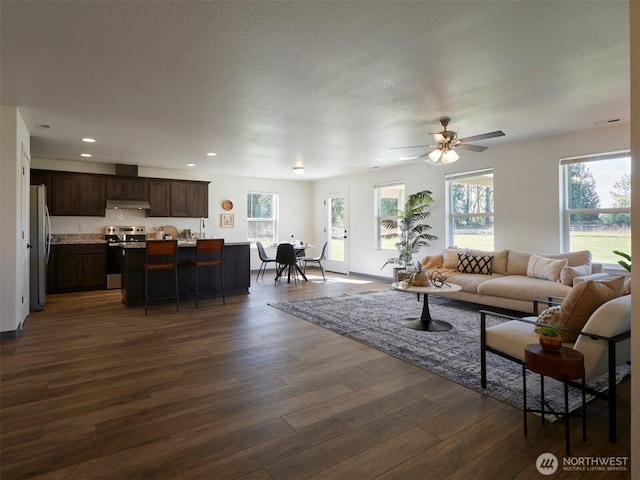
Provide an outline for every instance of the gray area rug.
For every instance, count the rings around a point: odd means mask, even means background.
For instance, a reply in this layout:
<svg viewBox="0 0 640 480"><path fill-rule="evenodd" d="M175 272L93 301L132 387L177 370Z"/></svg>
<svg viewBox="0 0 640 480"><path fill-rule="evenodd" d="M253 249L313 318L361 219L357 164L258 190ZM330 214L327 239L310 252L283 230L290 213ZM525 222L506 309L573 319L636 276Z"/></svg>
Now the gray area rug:
<svg viewBox="0 0 640 480"><path fill-rule="evenodd" d="M399 323L403 318L420 317L422 309L422 296L419 302L416 295L390 290L363 292L332 297L320 297L270 304L271 306L377 349L453 381L519 408L523 407L522 382L522 366L491 353L487 353L487 390L480 387L480 315L477 310L485 307L434 296L429 297L430 312L433 319L448 321L454 328L444 332L426 332L409 329ZM562 383L545 377L545 398L558 412L564 409L564 392ZM540 376L527 372L527 402L529 408L539 408ZM581 407L581 394L577 389L569 388L569 405L572 410ZM598 390L603 391L608 387L605 375L588 384ZM617 374L619 381L630 372L630 365L620 365ZM494 325L504 320L490 316L486 324Z"/></svg>

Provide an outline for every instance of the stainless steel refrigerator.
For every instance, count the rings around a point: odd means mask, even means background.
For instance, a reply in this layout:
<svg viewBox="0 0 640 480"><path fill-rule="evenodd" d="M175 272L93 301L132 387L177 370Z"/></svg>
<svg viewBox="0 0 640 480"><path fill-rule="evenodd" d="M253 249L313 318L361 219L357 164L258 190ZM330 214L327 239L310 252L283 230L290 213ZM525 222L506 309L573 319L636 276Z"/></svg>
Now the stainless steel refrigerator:
<svg viewBox="0 0 640 480"><path fill-rule="evenodd" d="M51 231L49 214L46 202L46 187L42 185L31 186L30 193L30 241L29 245L30 249L30 311L44 310L46 297L46 287L47 265L49 259Z"/></svg>

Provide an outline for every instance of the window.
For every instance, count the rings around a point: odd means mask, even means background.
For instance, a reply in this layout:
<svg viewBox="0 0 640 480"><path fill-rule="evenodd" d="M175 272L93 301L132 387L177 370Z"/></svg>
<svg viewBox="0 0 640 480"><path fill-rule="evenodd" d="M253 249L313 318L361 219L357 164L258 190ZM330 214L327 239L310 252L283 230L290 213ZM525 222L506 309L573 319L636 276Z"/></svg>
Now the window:
<svg viewBox="0 0 640 480"><path fill-rule="evenodd" d="M631 185L630 180L631 162L628 150L598 155L566 158L560 160L563 183L563 247L564 251L590 250L594 262L614 264L623 259L612 252L616 250L631 254Z"/></svg>
<svg viewBox="0 0 640 480"><path fill-rule="evenodd" d="M450 174L445 176L448 193L448 217L447 238L449 244L484 250L494 250L494 206L493 169L487 169L478 171Z"/></svg>
<svg viewBox="0 0 640 480"><path fill-rule="evenodd" d="M377 225L375 230L377 239L377 248L385 250L395 250L396 239L385 239L381 238L381 234L392 233L382 230L381 221L386 218L397 218L397 211L404 209L405 199L405 187L404 183L393 183L391 184L381 184L375 185L376 209L377 214L376 217Z"/></svg>
<svg viewBox="0 0 640 480"><path fill-rule="evenodd" d="M276 243L277 239L278 199L277 193L252 192L248 192L247 197L248 240L253 243L259 241L264 244L269 245Z"/></svg>

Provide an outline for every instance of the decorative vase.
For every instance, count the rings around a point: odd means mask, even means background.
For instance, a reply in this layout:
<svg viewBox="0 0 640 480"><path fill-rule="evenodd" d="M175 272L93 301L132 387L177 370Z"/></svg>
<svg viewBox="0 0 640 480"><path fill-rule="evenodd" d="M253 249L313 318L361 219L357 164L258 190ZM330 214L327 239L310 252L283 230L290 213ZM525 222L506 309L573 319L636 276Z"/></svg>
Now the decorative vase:
<svg viewBox="0 0 640 480"><path fill-rule="evenodd" d="M400 282L406 279L410 279L411 275L412 274L405 269L406 268L400 267L395 267L393 270L394 277L394 281L399 283Z"/></svg>
<svg viewBox="0 0 640 480"><path fill-rule="evenodd" d="M553 351L558 351L562 346L563 342L561 336L550 336L542 334L539 337L539 342L541 346L544 350Z"/></svg>

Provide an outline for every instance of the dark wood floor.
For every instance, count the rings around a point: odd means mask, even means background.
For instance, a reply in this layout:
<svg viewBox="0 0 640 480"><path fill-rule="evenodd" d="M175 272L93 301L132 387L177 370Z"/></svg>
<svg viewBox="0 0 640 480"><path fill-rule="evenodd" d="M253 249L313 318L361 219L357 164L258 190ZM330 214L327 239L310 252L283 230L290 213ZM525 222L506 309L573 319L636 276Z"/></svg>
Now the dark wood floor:
<svg viewBox="0 0 640 480"><path fill-rule="evenodd" d="M181 305L180 313L172 305L152 306L146 318L143 309L126 309L120 304L118 291L48 296L46 310L31 315L19 340L1 342L1 476L2 480L35 478L78 479L112 478L249 479L470 479L544 478L535 469L535 459L545 451L564 457L564 428L558 423L542 426L534 416L529 422L529 437L523 435L521 411L387 355L268 306L268 302L357 291L389 288L386 284L355 277L333 275L326 284L314 278L309 283L274 285L270 272L263 281L254 282L249 296L227 297L227 306L212 300ZM588 442L581 443L578 420L572 435L572 456L629 456L629 380L618 386L621 399L618 444L608 443L606 406L601 400L589 403ZM558 472L552 478L630 478L630 473Z"/></svg>

